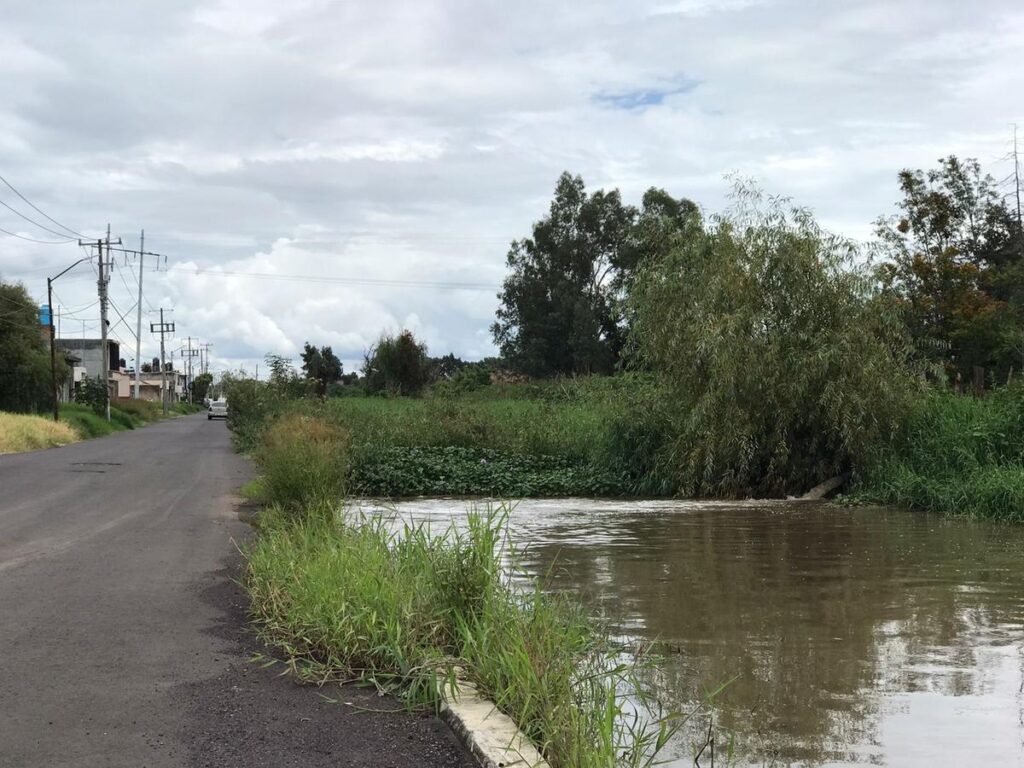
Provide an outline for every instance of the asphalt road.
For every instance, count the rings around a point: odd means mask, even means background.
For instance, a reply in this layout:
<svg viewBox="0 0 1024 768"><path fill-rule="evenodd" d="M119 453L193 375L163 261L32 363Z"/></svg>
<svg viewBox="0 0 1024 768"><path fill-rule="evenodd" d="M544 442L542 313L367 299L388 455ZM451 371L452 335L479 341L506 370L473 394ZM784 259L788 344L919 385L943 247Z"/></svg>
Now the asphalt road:
<svg viewBox="0 0 1024 768"><path fill-rule="evenodd" d="M245 597L235 582L241 562L235 543L243 544L251 531L239 518L232 492L250 476L251 467L231 451L226 426L200 414L58 449L0 457L0 764L3 768L75 766L154 768L189 766L427 766L467 768L473 764L437 719L398 711L396 702L359 688L319 691L249 662L260 648L245 626ZM320 692L343 703L329 703Z"/></svg>

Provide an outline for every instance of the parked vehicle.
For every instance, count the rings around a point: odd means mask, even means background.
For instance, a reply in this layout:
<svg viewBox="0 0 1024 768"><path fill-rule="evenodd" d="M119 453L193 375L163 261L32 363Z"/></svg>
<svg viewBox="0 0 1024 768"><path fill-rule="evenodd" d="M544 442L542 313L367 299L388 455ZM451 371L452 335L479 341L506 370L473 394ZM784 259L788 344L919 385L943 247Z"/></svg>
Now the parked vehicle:
<svg viewBox="0 0 1024 768"><path fill-rule="evenodd" d="M219 400L211 401L208 408L208 420L211 420L215 418L222 418L226 419L228 414L227 407L227 402L224 398Z"/></svg>

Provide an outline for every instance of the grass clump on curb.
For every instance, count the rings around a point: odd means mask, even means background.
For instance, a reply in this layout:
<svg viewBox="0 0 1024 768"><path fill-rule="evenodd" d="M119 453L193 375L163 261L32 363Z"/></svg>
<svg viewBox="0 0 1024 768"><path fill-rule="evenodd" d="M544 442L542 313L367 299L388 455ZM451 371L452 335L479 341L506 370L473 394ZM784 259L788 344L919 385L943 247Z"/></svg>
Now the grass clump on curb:
<svg viewBox="0 0 1024 768"><path fill-rule="evenodd" d="M453 684L457 670L509 715L538 747L553 768L600 768L650 765L674 726L668 718L643 721L625 715L642 695L634 663L620 664L610 641L571 603L536 590L525 593L513 587L502 568L505 515L471 513L467 531L451 528L442 536L433 536L423 527L406 525L399 530L379 516L335 515L333 508L320 506L301 517L273 506L263 516L258 537L248 550L247 579L255 622L263 639L283 652L291 668L307 681L370 681L414 704L438 705L444 688Z"/></svg>
<svg viewBox="0 0 1024 768"><path fill-rule="evenodd" d="M7 413L0 412L0 453L13 453L36 450L68 444L80 440L79 434L70 425L39 416Z"/></svg>

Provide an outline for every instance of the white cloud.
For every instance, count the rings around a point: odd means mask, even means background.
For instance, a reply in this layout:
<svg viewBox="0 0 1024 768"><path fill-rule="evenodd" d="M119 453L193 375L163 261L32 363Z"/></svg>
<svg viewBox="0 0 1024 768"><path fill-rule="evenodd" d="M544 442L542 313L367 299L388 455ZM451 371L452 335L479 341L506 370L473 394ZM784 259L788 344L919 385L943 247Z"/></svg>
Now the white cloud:
<svg viewBox="0 0 1024 768"><path fill-rule="evenodd" d="M9 10L0 41L7 55L0 67L0 171L53 216L92 236L108 223L129 243L144 226L148 248L170 255L170 271L146 273L147 307L173 307L179 334L211 340L220 365L252 364L267 351L295 355L305 340L334 345L350 368L384 328L414 327L435 351L478 357L493 352L488 335L508 244L546 210L554 182L562 169L580 173L591 187L618 185L632 202L653 184L717 210L729 191L723 175L733 171L759 178L766 189L815 208L827 226L865 237L875 217L892 209L899 168L928 166L947 153L978 157L996 173L1012 121L1024 122L1016 95L1023 87L1024 9L1014 0L865 0L859 3L734 0L595 1L589 5L401 0L364 3L196 0L131 4L46 0ZM46 278L80 255L77 247L37 246L7 237L0 240L0 275L25 281L40 298ZM489 291L189 274L187 264L234 272L489 285ZM58 294L69 308L88 305L96 288L89 272L78 270L60 279ZM31 225L3 211L0 228L41 236ZM127 312L134 299L117 276L111 286L118 306ZM105 24L82 36L101 7ZM156 344L147 332L142 356L151 358ZM115 333L133 345L122 324ZM0 187L0 200L18 202Z"/></svg>

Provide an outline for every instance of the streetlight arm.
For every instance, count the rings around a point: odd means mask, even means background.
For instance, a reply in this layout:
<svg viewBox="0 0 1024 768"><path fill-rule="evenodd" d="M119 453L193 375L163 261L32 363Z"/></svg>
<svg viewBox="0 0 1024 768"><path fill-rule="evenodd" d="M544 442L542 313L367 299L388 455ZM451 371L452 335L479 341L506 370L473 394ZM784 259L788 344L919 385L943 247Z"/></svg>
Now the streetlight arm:
<svg viewBox="0 0 1024 768"><path fill-rule="evenodd" d="M62 271L56 275L50 278L48 278L51 282L55 280L72 269L79 264L87 261L91 261L92 256L88 256L78 260Z"/></svg>

